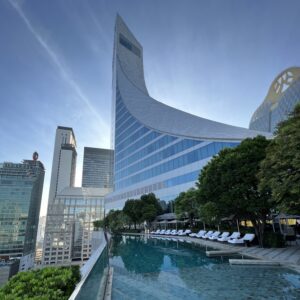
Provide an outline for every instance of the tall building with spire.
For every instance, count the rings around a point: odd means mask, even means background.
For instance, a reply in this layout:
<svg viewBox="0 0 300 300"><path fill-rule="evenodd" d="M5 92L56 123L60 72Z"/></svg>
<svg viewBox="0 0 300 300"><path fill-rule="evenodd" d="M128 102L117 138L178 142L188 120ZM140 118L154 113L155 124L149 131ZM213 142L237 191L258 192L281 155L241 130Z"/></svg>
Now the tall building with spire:
<svg viewBox="0 0 300 300"><path fill-rule="evenodd" d="M116 19L113 60L113 99L112 108L113 112L112 121L115 154L114 167L114 191L105 198L106 209L121 209L128 198L134 198L146 193L153 192L162 200L172 200L181 192L193 187L204 165L223 148L237 146L244 138L251 138L261 134L267 136L272 136L269 134L229 125L213 121L187 113L166 105L154 99L149 95L144 78L143 53L142 46L119 15Z"/></svg>

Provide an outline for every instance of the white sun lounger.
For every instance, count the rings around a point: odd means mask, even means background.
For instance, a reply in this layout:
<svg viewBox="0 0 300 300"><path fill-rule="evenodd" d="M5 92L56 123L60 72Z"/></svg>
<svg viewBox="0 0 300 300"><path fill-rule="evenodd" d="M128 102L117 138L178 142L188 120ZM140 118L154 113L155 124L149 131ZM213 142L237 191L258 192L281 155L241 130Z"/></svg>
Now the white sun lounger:
<svg viewBox="0 0 300 300"><path fill-rule="evenodd" d="M204 235L201 237L204 239L206 239L214 233L213 231L209 231Z"/></svg>
<svg viewBox="0 0 300 300"><path fill-rule="evenodd" d="M239 239L238 238L234 239L232 239L228 240L229 243L234 244L244 244L246 242L250 242L254 240L255 236L255 234L250 233L246 233L248 234L245 234L245 236Z"/></svg>
<svg viewBox="0 0 300 300"><path fill-rule="evenodd" d="M162 235L164 235L166 231L167 230L161 230L159 234Z"/></svg>
<svg viewBox="0 0 300 300"><path fill-rule="evenodd" d="M230 236L224 237L222 237L218 238L218 241L223 242L225 242L231 239L236 239L240 237L240 233L238 232L233 232Z"/></svg>
<svg viewBox="0 0 300 300"><path fill-rule="evenodd" d="M220 240L224 239L228 237L230 233L228 232L224 232L219 236L212 239L215 240L222 241Z"/></svg>
<svg viewBox="0 0 300 300"><path fill-rule="evenodd" d="M183 230L179 230L176 234L177 235L181 235L183 232Z"/></svg>
<svg viewBox="0 0 300 300"><path fill-rule="evenodd" d="M202 232L197 234L195 237L198 238L202 238L207 232L208 231L202 230Z"/></svg>
<svg viewBox="0 0 300 300"><path fill-rule="evenodd" d="M190 234L191 232L192 231L188 229L186 230L180 234L178 235L183 236Z"/></svg>
<svg viewBox="0 0 300 300"><path fill-rule="evenodd" d="M207 237L211 240L214 240L218 238L221 233L220 231L218 231L214 232L211 236Z"/></svg>
<svg viewBox="0 0 300 300"><path fill-rule="evenodd" d="M192 233L188 235L191 237L196 237L198 235L204 234L202 233L207 231L201 230L197 233Z"/></svg>
<svg viewBox="0 0 300 300"><path fill-rule="evenodd" d="M164 234L165 235L170 235L171 231L172 230L166 230Z"/></svg>

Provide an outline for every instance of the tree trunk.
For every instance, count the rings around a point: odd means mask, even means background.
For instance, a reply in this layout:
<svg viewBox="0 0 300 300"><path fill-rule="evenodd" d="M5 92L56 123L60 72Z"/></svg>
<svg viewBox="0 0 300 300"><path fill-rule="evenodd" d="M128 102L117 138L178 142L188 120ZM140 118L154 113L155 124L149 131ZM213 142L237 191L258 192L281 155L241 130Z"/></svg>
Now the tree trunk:
<svg viewBox="0 0 300 300"><path fill-rule="evenodd" d="M251 220L254 226L256 235L258 239L259 245L259 247L263 248L263 242L264 232L266 220L263 217L262 219L256 220Z"/></svg>

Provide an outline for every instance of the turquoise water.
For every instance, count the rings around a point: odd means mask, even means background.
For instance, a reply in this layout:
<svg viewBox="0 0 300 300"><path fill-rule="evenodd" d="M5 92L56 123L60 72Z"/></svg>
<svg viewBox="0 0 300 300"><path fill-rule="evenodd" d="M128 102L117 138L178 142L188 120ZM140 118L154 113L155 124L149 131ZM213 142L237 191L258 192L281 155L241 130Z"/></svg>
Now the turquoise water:
<svg viewBox="0 0 300 300"><path fill-rule="evenodd" d="M205 249L193 244L168 240L147 239L143 237L117 236L114 240L111 263L114 269L112 299L184 299L188 300L197 299L300 299L300 275L288 269L273 267L249 266L230 266L227 258L206 258Z"/></svg>

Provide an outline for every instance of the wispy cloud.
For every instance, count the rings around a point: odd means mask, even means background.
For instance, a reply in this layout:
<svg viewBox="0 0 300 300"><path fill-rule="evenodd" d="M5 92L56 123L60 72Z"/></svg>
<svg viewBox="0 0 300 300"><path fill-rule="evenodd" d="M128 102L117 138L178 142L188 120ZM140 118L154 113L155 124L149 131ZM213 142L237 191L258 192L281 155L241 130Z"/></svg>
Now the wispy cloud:
<svg viewBox="0 0 300 300"><path fill-rule="evenodd" d="M45 51L54 65L56 66L61 76L65 81L72 89L77 96L85 105L89 110L97 119L100 124L101 128L105 130L109 130L109 126L103 119L96 110L91 103L90 99L87 97L78 84L72 77L70 73L64 66L63 60L59 56L54 50L49 43L37 30L30 20L26 15L16 0L9 0L10 3L24 22L29 30L36 39L40 45Z"/></svg>

